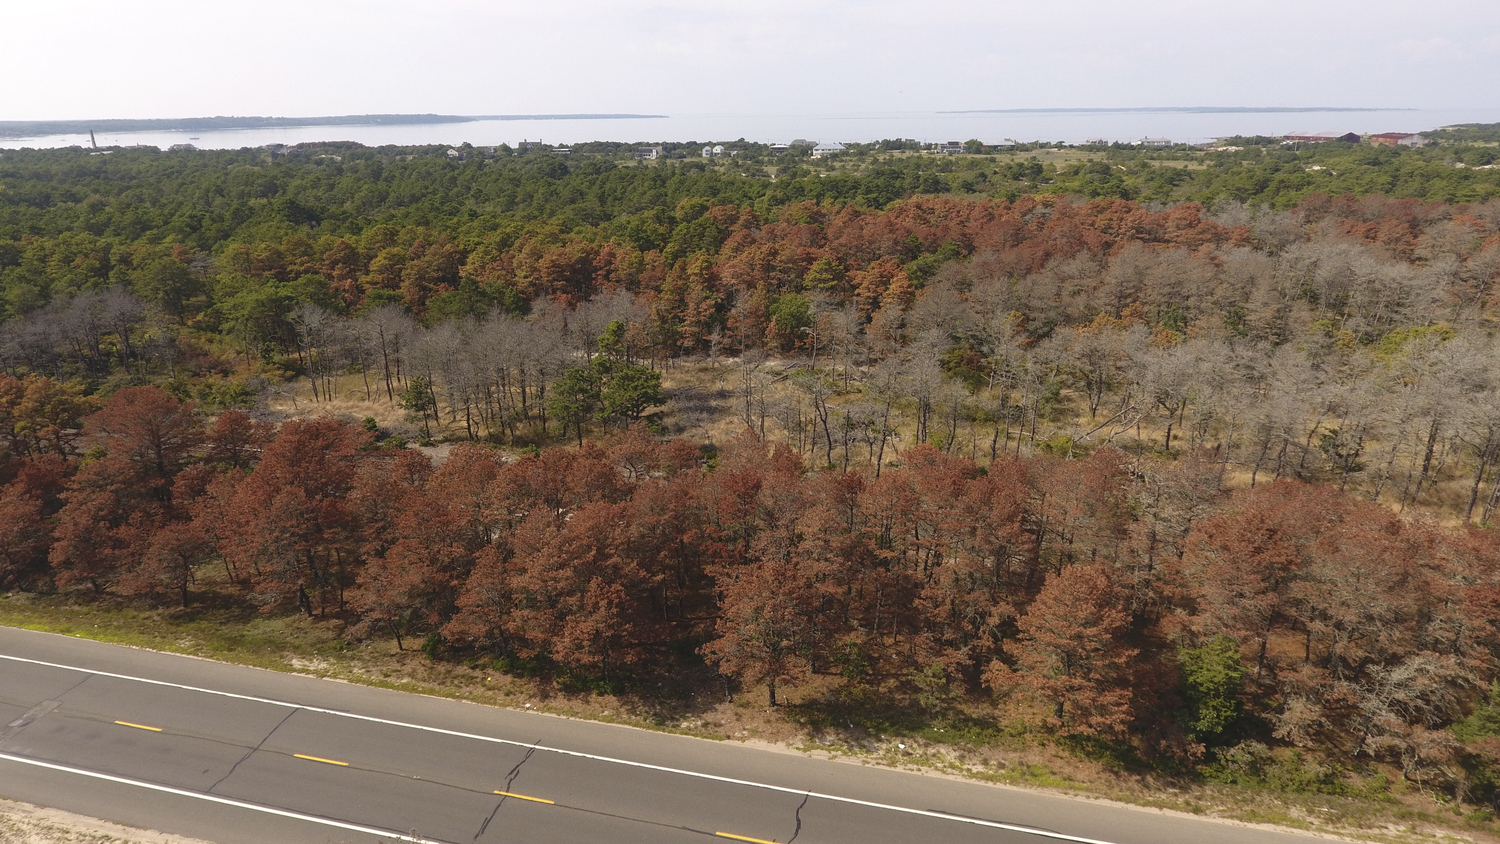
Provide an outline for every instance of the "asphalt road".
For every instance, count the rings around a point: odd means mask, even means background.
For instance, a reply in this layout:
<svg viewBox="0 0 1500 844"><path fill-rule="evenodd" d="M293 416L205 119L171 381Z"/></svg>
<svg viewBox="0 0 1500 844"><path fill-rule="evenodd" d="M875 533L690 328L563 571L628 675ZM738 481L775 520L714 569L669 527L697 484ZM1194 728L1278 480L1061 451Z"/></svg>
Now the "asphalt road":
<svg viewBox="0 0 1500 844"><path fill-rule="evenodd" d="M625 728L486 707L0 627L0 796L226 844L277 842L580 842L872 844L878 842L1179 844L1308 841L1303 837L1053 796Z"/></svg>

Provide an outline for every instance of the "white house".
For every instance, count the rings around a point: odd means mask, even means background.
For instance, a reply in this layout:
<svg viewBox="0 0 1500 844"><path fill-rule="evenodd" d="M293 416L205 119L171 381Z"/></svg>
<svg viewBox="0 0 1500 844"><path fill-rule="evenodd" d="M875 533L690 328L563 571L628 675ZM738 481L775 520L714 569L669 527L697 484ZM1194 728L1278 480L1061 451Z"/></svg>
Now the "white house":
<svg viewBox="0 0 1500 844"><path fill-rule="evenodd" d="M1160 137L1146 137L1137 142L1139 146L1156 147L1169 147L1173 145L1171 139Z"/></svg>
<svg viewBox="0 0 1500 844"><path fill-rule="evenodd" d="M813 148L812 155L815 158L826 157L841 152L845 151L845 147L840 143L836 142L820 142Z"/></svg>
<svg viewBox="0 0 1500 844"><path fill-rule="evenodd" d="M962 142L956 141L949 141L945 142L941 142L936 145L936 152L943 154L961 154L966 152L966 147Z"/></svg>
<svg viewBox="0 0 1500 844"><path fill-rule="evenodd" d="M639 147L636 153L636 158L643 160L655 160L663 156L663 147L659 146L651 146L649 147Z"/></svg>

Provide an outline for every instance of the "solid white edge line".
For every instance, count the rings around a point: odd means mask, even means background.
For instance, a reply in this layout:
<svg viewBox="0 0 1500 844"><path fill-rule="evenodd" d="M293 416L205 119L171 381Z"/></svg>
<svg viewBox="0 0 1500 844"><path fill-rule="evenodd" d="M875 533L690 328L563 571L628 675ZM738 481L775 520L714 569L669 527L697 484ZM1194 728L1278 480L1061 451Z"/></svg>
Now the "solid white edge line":
<svg viewBox="0 0 1500 844"><path fill-rule="evenodd" d="M8 761L70 773L107 781L216 803L376 836L416 844L444 844L438 840L415 837L390 830L374 828L208 794L103 773L14 755L0 752L0 760Z"/></svg>
<svg viewBox="0 0 1500 844"><path fill-rule="evenodd" d="M0 654L1 659L90 674L272 705L485 742L540 750L574 757L790 794L803 795L820 799L1026 834L1076 844L1115 844L1108 841L1075 836L1035 828L868 801L650 764L439 728L289 702L179 684L163 681Z"/></svg>

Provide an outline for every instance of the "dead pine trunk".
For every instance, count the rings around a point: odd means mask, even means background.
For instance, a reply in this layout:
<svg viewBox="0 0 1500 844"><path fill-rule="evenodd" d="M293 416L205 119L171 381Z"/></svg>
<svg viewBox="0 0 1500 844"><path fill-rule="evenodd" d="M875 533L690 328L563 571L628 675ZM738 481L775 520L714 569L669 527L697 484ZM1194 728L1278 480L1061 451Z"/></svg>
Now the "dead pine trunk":
<svg viewBox="0 0 1500 844"><path fill-rule="evenodd" d="M1474 510L1477 506L1480 489L1492 457L1491 450L1487 448L1481 452L1480 461L1475 473L1475 477L1465 514L1465 522L1472 522Z"/></svg>
<svg viewBox="0 0 1500 844"><path fill-rule="evenodd" d="M1440 419L1434 419L1431 424L1427 441L1420 473L1415 488L1412 492L1409 503L1415 504L1421 493L1424 485L1431 473L1440 429Z"/></svg>
<svg viewBox="0 0 1500 844"><path fill-rule="evenodd" d="M1482 511L1480 519L1481 524L1488 523L1493 512L1498 504L1500 504L1500 482L1495 482L1492 486L1490 494Z"/></svg>

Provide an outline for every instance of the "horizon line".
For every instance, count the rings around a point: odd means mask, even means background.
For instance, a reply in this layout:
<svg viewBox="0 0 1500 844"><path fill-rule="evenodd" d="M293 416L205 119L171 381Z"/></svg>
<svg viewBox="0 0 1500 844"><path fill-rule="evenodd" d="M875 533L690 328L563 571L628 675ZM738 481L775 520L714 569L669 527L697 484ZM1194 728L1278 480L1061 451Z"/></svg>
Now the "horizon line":
<svg viewBox="0 0 1500 844"><path fill-rule="evenodd" d="M1156 107L1047 108L966 109L938 111L939 114L972 114L1081 113L1088 114L1111 113L1184 113L1207 114L1250 113L1292 113L1420 111L1420 109L1405 107L1255 107L1209 106L1184 107L1160 106Z"/></svg>

